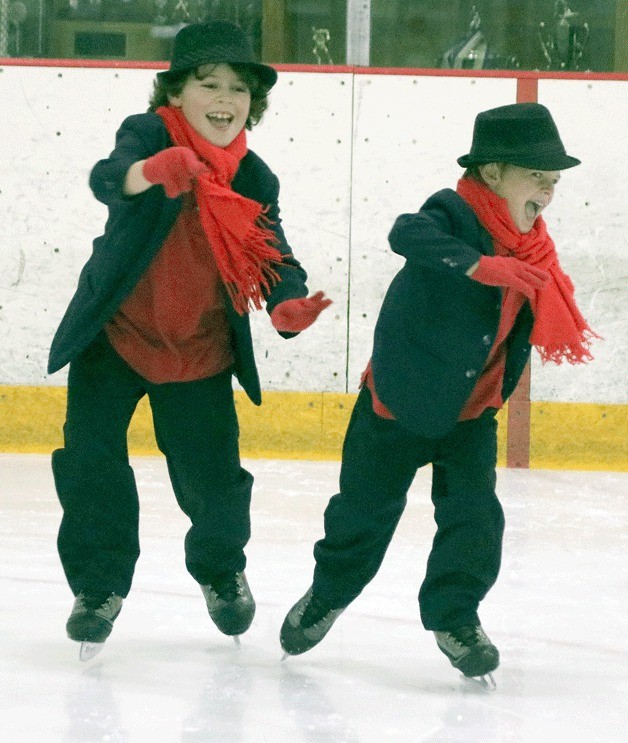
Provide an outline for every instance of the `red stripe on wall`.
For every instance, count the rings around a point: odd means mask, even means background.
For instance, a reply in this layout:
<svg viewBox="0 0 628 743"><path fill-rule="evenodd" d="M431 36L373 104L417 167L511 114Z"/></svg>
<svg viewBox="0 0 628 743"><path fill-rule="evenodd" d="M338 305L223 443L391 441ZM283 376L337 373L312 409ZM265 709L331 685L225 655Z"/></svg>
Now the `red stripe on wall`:
<svg viewBox="0 0 628 743"><path fill-rule="evenodd" d="M527 78L517 78L517 103L530 102L537 102L538 98L538 77L531 78L525 77Z"/></svg>
<svg viewBox="0 0 628 743"><path fill-rule="evenodd" d="M530 446L530 364L528 363L521 378L508 403L508 421L506 458L507 466L513 468L529 468ZM517 78L517 103L534 102L538 101L538 77L533 77Z"/></svg>
<svg viewBox="0 0 628 743"><path fill-rule="evenodd" d="M530 364L528 363L517 386L508 401L507 422L506 465L510 468L529 468L530 456Z"/></svg>
<svg viewBox="0 0 628 743"><path fill-rule="evenodd" d="M628 81L628 72L592 72L584 71L572 72L550 71L500 70L466 70L435 68L366 67L350 65L319 65L288 63L268 63L279 72L299 72L325 74L386 75L491 78L505 78L516 79L518 83L525 80L554 79L571 80ZM80 59L74 58L21 58L0 57L0 66L27 67L54 67L136 69L168 69L168 61Z"/></svg>

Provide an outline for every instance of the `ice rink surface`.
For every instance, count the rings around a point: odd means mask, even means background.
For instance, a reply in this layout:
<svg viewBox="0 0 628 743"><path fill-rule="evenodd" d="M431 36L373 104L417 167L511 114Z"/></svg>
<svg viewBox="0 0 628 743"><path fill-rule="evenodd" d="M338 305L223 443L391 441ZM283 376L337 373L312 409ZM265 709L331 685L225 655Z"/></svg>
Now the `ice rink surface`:
<svg viewBox="0 0 628 743"><path fill-rule="evenodd" d="M47 456L0 454L0 738L8 743L260 743L477 743L518 742L619 743L628 740L627 552L628 473L498 470L498 489L507 517L502 575L480 609L484 628L501 651L501 665L495 674L497 691L486 692L462 680L420 625L416 599L434 529L429 494L431 470L420 470L410 492L409 503L378 576L340 618L322 643L305 655L283 661L277 634L286 612L311 583L313 541L321 536L323 511L330 496L336 493L339 462L247 460L244 465L256 476L247 575L258 605L256 618L239 647L218 632L209 619L200 591L183 564L183 539L188 523L175 504L163 459L133 459L142 503L141 532L142 550L132 590L101 654L87 663L78 661L78 645L66 639L64 626L73 602L56 553L55 541L60 515Z"/></svg>

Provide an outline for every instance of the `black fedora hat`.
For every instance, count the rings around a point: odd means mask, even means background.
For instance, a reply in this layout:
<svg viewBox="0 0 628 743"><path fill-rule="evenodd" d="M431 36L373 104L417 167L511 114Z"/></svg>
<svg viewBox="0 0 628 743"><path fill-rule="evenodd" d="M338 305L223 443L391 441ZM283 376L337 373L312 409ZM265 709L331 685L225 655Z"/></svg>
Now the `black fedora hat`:
<svg viewBox="0 0 628 743"><path fill-rule="evenodd" d="M536 103L519 103L499 107L479 113L475 121L471 151L457 160L458 164L464 167L492 162L502 162L522 167L543 170L563 170L580 164L580 160L567 155L554 121L548 109L543 105Z"/></svg>
<svg viewBox="0 0 628 743"><path fill-rule="evenodd" d="M241 29L231 22L219 20L206 23L196 23L185 26L176 34L169 70L157 73L157 77L167 82L175 78L181 73L192 70L204 64L221 63L246 65L257 75L263 85L270 89L277 81L277 73L272 67L257 62L247 37Z"/></svg>

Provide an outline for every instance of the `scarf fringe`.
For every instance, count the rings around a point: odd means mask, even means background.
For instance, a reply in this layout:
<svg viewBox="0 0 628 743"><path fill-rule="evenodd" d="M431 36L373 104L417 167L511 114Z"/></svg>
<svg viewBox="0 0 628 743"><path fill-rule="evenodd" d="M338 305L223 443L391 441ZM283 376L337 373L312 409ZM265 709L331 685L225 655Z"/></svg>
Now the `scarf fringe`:
<svg viewBox="0 0 628 743"><path fill-rule="evenodd" d="M593 356L590 351L590 346L594 339L601 340L603 338L596 333L587 326L581 333L583 340L574 346L568 345L553 348L548 345L541 346L533 343L539 354L543 364L551 362L559 366L564 359L570 364L574 365L588 362L593 360Z"/></svg>
<svg viewBox="0 0 628 743"><path fill-rule="evenodd" d="M156 111L163 119L174 144L191 148L211 168L196 179L194 190L199 208L200 221L214 255L219 274L234 308L241 316L253 309L261 309L265 293L282 279L274 266L282 263L284 256L276 246L279 242L271 227L272 223L267 216L268 207L233 191L230 184L246 151L246 133L244 128L227 148L217 147L200 136L189 124L180 110L172 107L163 107Z"/></svg>
<svg viewBox="0 0 628 743"><path fill-rule="evenodd" d="M271 223L260 208L258 216L251 214L252 219L243 234L240 224L237 229L230 227L228 223L222 225L224 239L212 241L212 247L223 283L235 310L242 315L254 309L260 310L263 306L264 296L263 291L268 292L281 280L280 273L272 266L281 264L284 257L273 245L278 242L276 236L267 225ZM201 210L201 220L204 226L208 224L207 233L215 234L215 230L210 223L216 220L215 214ZM230 244L240 245L237 254L228 248Z"/></svg>
<svg viewBox="0 0 628 743"><path fill-rule="evenodd" d="M269 241L277 239L270 230L251 229L249 233L244 239L241 252L238 258L238 265L226 265L223 278L227 292L237 312L243 314L253 309L262 309L264 299L263 292L268 292L281 280L278 271L273 267L273 263L279 264L282 260L281 254L277 257L278 251L269 245Z"/></svg>

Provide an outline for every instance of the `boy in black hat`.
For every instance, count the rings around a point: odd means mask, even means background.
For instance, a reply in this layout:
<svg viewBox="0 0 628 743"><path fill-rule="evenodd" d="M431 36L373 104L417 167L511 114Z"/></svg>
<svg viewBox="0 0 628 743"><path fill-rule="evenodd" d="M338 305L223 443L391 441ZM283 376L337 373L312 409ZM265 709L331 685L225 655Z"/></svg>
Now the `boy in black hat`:
<svg viewBox="0 0 628 743"><path fill-rule="evenodd" d="M104 643L128 593L139 552L138 530L139 504L134 477L128 461L127 428L138 402L146 394L150 400L158 446L165 456L177 501L192 523L185 540L186 567L202 588L209 614L222 633L236 636L248 630L256 607L245 577L245 546L249 540L252 476L241 467L232 383L234 373L254 404L261 404L261 391L255 363L248 312L265 304L274 326L286 338L308 327L330 302L320 292L307 299L306 275L285 239L279 216L277 178L257 155L246 147L246 131L260 120L277 77L273 68L256 62L243 32L231 23L219 22L186 26L176 36L170 70L158 74L148 113L128 117L118 130L114 152L95 166L89 179L94 195L110 209L104 234L94 241L93 254L82 271L78 287L53 340L48 369L51 373L70 363L64 447L52 453L54 477L63 512L57 543L65 574L76 599L67 626L68 637L79 642L85 658Z"/></svg>
<svg viewBox="0 0 628 743"><path fill-rule="evenodd" d="M345 438L339 492L330 501L325 513L325 536L313 547L316 564L312 586L289 612L281 630L281 644L287 654L301 654L316 645L377 572L406 503L407 492L419 466L433 465L432 497L437 529L419 597L422 624L434 633L439 647L466 677L487 676L498 666L499 653L481 628L478 605L498 577L505 517L495 492L497 445L495 414L515 388L534 344L546 361L578 363L590 358L588 343L592 333L576 307L571 282L561 269L541 214L551 201L561 171L580 163L567 155L548 109L534 103L509 105L483 112L476 119L471 152L457 161L467 169L455 191L444 189L429 198L418 213L400 215L388 237L393 251L407 259L386 293L375 330L373 350Z"/></svg>

